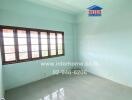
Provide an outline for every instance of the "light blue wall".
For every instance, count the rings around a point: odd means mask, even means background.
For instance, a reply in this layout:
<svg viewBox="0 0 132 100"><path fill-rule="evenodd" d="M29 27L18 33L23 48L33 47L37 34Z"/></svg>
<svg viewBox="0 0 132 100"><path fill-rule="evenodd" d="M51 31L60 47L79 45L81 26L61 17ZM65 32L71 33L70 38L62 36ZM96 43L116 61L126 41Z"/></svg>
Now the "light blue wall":
<svg viewBox="0 0 132 100"><path fill-rule="evenodd" d="M57 69L70 69L72 68L67 66L59 67L51 67L41 66L41 63L46 61L50 62L61 61L73 61L74 59L74 39L73 41L74 35L74 30L73 32L74 26L74 15L69 14L59 11L54 10L52 9L37 5L29 3L30 2L25 2L21 0L3 0L0 4L0 13L1 11L0 18L0 24L5 25L17 26L24 27L38 28L43 29L55 30L60 31L64 31L65 45L65 56L48 59L44 60L46 59L35 61L33 61L16 64L5 65L3 66L4 76L4 83L6 91L8 89L9 89L23 85L46 77L52 75L52 70Z"/></svg>
<svg viewBox="0 0 132 100"><path fill-rule="evenodd" d="M89 66L83 67L86 69L91 73L95 74L100 76L111 80L125 85L130 86L132 87L132 21L131 23L132 14L131 9L132 11L132 5L131 7L132 2L129 0L119 0L113 1L115 0L107 1L107 0L100 3L96 2L91 3L89 6L95 4L99 5L104 8L103 9L102 17L88 17L87 12L82 13L78 18L78 50L79 60L83 62L87 62Z"/></svg>
<svg viewBox="0 0 132 100"><path fill-rule="evenodd" d="M122 0L100 1L96 2L92 1L87 5L89 6L97 4L103 7L103 17L87 17L87 10L83 13L80 14L76 21L76 16L66 13L38 5L32 4L28 2L21 0L1 0L0 7L0 25L7 25L25 27L38 28L54 30L63 31L65 32L65 56L50 59L35 61L28 62L16 64L5 65L3 66L4 78L4 83L5 89L9 89L23 85L46 77L52 75L52 69L71 69L71 67L63 66L65 67L42 67L41 64L42 62L69 61L78 61L87 62L90 64L84 68L88 70L88 71L94 74L98 75L125 85L132 86L132 78L131 80L132 72L132 48L131 44L132 40L132 26L131 19L132 15L131 10L132 10L131 1L129 0Z"/></svg>
<svg viewBox="0 0 132 100"><path fill-rule="evenodd" d="M4 93L3 80L3 74L2 69L1 56L1 52L0 54L0 98L3 98L4 97Z"/></svg>

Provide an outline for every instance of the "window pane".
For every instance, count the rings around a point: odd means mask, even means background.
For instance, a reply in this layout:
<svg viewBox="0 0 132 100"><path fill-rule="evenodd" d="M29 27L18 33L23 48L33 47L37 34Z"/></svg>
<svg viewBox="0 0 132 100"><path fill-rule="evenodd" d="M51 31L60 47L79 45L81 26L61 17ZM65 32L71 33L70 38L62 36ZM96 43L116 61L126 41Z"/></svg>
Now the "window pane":
<svg viewBox="0 0 132 100"><path fill-rule="evenodd" d="M63 50L58 50L58 54L63 54Z"/></svg>
<svg viewBox="0 0 132 100"><path fill-rule="evenodd" d="M24 59L28 59L28 53L19 53L19 58L20 60Z"/></svg>
<svg viewBox="0 0 132 100"><path fill-rule="evenodd" d="M58 49L62 49L62 44L59 44L58 47Z"/></svg>
<svg viewBox="0 0 132 100"><path fill-rule="evenodd" d="M56 44L56 40L54 39L50 39L50 44Z"/></svg>
<svg viewBox="0 0 132 100"><path fill-rule="evenodd" d="M47 39L41 39L41 44L47 44Z"/></svg>
<svg viewBox="0 0 132 100"><path fill-rule="evenodd" d="M58 43L58 44L62 44L62 39L57 39Z"/></svg>
<svg viewBox="0 0 132 100"><path fill-rule="evenodd" d="M18 42L19 46L21 44L27 44L27 38L18 38Z"/></svg>
<svg viewBox="0 0 132 100"><path fill-rule="evenodd" d="M14 53L15 51L15 47L13 46L4 46L5 53Z"/></svg>
<svg viewBox="0 0 132 100"><path fill-rule="evenodd" d="M55 38L55 33L50 33L50 38Z"/></svg>
<svg viewBox="0 0 132 100"><path fill-rule="evenodd" d="M34 31L30 31L31 38L32 37L38 38L38 32Z"/></svg>
<svg viewBox="0 0 132 100"><path fill-rule="evenodd" d="M18 36L19 37L25 37L26 39L26 31L22 30L17 30Z"/></svg>
<svg viewBox="0 0 132 100"><path fill-rule="evenodd" d="M41 50L48 50L48 45L41 45Z"/></svg>
<svg viewBox="0 0 132 100"><path fill-rule="evenodd" d="M32 52L32 58L38 58L39 56L39 51L35 52Z"/></svg>
<svg viewBox="0 0 132 100"><path fill-rule="evenodd" d="M5 54L5 61L14 61L15 59L15 53L11 53L13 54Z"/></svg>
<svg viewBox="0 0 132 100"><path fill-rule="evenodd" d="M27 45L19 45L19 52L26 52L27 50Z"/></svg>
<svg viewBox="0 0 132 100"><path fill-rule="evenodd" d="M50 49L53 50L57 49L56 48L56 45L50 45Z"/></svg>
<svg viewBox="0 0 132 100"><path fill-rule="evenodd" d="M51 50L51 55L56 55L56 50Z"/></svg>
<svg viewBox="0 0 132 100"><path fill-rule="evenodd" d="M31 44L38 44L38 38L31 38Z"/></svg>
<svg viewBox="0 0 132 100"><path fill-rule="evenodd" d="M48 51L42 51L42 57L48 56Z"/></svg>
<svg viewBox="0 0 132 100"><path fill-rule="evenodd" d="M39 45L31 45L32 51L39 51Z"/></svg>
<svg viewBox="0 0 132 100"><path fill-rule="evenodd" d="M62 34L59 34L58 32L57 37L58 38L62 38Z"/></svg>
<svg viewBox="0 0 132 100"><path fill-rule="evenodd" d="M3 29L3 37L14 37L13 32L13 30L11 29Z"/></svg>
<svg viewBox="0 0 132 100"><path fill-rule="evenodd" d="M4 45L14 45L14 38L4 38Z"/></svg>
<svg viewBox="0 0 132 100"><path fill-rule="evenodd" d="M47 32L41 32L41 38L47 38Z"/></svg>

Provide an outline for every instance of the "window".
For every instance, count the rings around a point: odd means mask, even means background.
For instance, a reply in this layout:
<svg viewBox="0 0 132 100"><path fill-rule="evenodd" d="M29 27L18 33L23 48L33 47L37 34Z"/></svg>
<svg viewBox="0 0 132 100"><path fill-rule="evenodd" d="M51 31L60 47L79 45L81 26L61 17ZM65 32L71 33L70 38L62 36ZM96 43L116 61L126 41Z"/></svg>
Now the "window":
<svg viewBox="0 0 132 100"><path fill-rule="evenodd" d="M13 30L11 29L3 29L3 34L4 32L3 37L3 41L4 49L5 61L8 61L6 62L11 61L12 61L16 60L15 53L15 45L14 41L15 43L14 38Z"/></svg>
<svg viewBox="0 0 132 100"><path fill-rule="evenodd" d="M28 59L28 55L27 42L27 35L25 30L17 30L17 34L18 44L18 54L19 52L18 56L19 54L19 58L20 60L27 59ZM3 32L3 34L4 34L4 33Z"/></svg>
<svg viewBox="0 0 132 100"><path fill-rule="evenodd" d="M32 58L39 58L39 45L38 32L36 31L30 31L30 35L31 43L31 52L32 56L31 54Z"/></svg>
<svg viewBox="0 0 132 100"><path fill-rule="evenodd" d="M51 52L50 50L51 55L56 55L57 51L56 53L56 34L54 33L50 33L50 46Z"/></svg>
<svg viewBox="0 0 132 100"><path fill-rule="evenodd" d="M42 57L47 57L48 55L48 36L47 32L40 32L40 37L41 47Z"/></svg>
<svg viewBox="0 0 132 100"><path fill-rule="evenodd" d="M49 58L52 57L63 56L64 54L64 32L55 31L45 30L38 29L22 28L18 27L4 26L0 26L0 41L1 45L2 59L3 64L19 63L20 62L29 61L39 59Z"/></svg>

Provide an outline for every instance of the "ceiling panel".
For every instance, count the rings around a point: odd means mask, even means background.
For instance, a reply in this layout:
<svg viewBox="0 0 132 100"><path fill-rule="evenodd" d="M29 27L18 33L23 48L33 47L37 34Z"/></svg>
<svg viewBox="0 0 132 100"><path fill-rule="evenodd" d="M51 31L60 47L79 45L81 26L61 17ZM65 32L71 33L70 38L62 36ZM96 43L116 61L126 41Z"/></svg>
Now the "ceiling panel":
<svg viewBox="0 0 132 100"><path fill-rule="evenodd" d="M91 0L27 0L27 1L41 5L51 7L49 8L54 8L60 10L71 13L79 13L85 11L88 6L89 3L90 5Z"/></svg>

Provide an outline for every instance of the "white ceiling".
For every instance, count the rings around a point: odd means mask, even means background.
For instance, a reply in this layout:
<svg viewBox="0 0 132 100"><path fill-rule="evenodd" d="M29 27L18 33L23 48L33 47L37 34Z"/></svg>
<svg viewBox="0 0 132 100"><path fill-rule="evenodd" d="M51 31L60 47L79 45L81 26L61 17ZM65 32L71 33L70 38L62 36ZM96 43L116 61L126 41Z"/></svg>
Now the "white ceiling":
<svg viewBox="0 0 132 100"><path fill-rule="evenodd" d="M27 0L27 1L41 5L50 7L51 8L57 9L63 11L71 13L77 14L86 10L87 6L88 8L90 4L95 4L93 5L97 4L97 0ZM99 4L99 1L98 2Z"/></svg>

